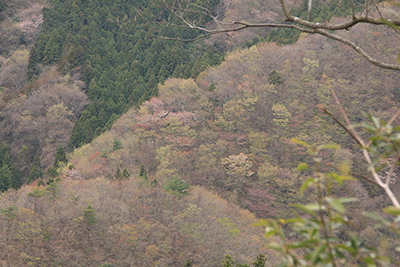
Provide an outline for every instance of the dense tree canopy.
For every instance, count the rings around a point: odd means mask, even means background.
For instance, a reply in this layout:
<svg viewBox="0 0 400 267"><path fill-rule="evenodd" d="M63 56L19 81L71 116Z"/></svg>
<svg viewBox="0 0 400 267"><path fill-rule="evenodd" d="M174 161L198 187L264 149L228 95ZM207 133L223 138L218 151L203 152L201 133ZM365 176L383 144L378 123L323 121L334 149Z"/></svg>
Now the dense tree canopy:
<svg viewBox="0 0 400 267"><path fill-rule="evenodd" d="M137 8L152 9L146 2L136 1L113 1L113 2L93 0L89 1L61 0L51 2L52 8L45 7L43 11L44 20L41 34L31 51L29 60L28 73L29 78L36 77L40 72L40 64L45 65L58 64L64 73L74 70L82 72L82 79L87 85L87 94L91 103L75 124L69 143L70 150L89 142L97 135L109 129L118 116L134 105L149 99L153 95L157 95L157 84L172 76L186 78L199 75L199 70L204 70L205 66L220 64L223 54L209 46L196 51L193 44L171 42L150 38L140 32L127 32L109 20L119 16L128 10L133 10ZM194 37L199 33L173 28L174 35ZM218 1L210 2L204 1L199 4L207 4L209 8L214 8ZM146 24L146 20L139 23Z"/></svg>

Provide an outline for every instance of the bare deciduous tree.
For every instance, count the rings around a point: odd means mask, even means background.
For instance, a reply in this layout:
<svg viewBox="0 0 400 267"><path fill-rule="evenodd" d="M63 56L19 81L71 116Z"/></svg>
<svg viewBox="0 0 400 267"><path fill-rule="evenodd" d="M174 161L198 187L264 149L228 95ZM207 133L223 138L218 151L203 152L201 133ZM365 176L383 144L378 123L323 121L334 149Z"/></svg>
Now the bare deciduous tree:
<svg viewBox="0 0 400 267"><path fill-rule="evenodd" d="M145 11L137 10L132 19L128 19L127 15L121 19L112 20L122 28L146 33L153 37L170 40L185 41L194 41L209 36L217 34L239 31L250 28L291 28L305 33L321 35L344 44L351 48L372 64L380 68L399 71L400 64L389 62L382 56L371 55L351 38L358 39L351 34L343 34L345 30L349 30L357 25L364 24L386 27L400 34L400 16L397 10L400 4L395 1L378 4L374 1L366 0L361 8L352 0L345 0L350 2L351 16L341 20L333 20L324 23L314 22L312 17L313 1L309 0L308 5L307 20L292 15L293 7L297 4L287 0L278 0L280 19L271 19L266 22L255 23L242 20L230 20L222 15L216 13L205 6L201 6L190 0L154 0L153 5L156 11L152 13ZM369 150L370 142L363 141L354 128L339 101L332 87L331 92L345 122L343 123L325 109L322 110L329 115L346 130L349 135L361 146L363 155L369 166L368 168L373 178L369 180L383 189L395 207L400 208L400 204L390 189L390 183L398 158L394 162L388 173L388 178L384 181L376 172L372 162ZM189 39L180 38L176 36L166 36L165 32L156 32L157 24L167 26L193 29L201 32L197 37ZM400 109L385 126L376 125L384 130L391 125L400 114ZM146 29L139 25L143 19L152 26Z"/></svg>
<svg viewBox="0 0 400 267"><path fill-rule="evenodd" d="M400 20L398 16L397 8L399 4L395 1L382 3L377 4L375 1L365 1L363 8L357 7L353 0L345 0L350 2L351 16L342 21L332 20L328 22L321 23L312 21L312 10L314 7L312 0L308 1L308 19L303 19L292 15L293 8L297 1L277 0L280 8L279 12L281 16L277 20L267 19L267 22L254 23L241 20L240 21L227 19L222 14L216 14L211 10L203 6L200 6L191 0L152 0L156 11L151 13L137 9L131 20L126 14L123 18L110 19L126 30L127 29L142 32L161 39L184 41L194 41L212 35L244 30L250 28L290 28L298 30L305 33L322 35L345 44L353 49L369 62L379 67L394 70L400 70L400 65L398 64L387 62L379 58L375 58L354 41L349 38L343 36L339 31L348 30L358 24L366 24L377 25L391 28L398 33L400 32ZM173 27L185 27L191 29L200 31L202 33L194 38L185 39L174 36L166 36L165 31L161 33L157 31L155 26L160 24ZM152 27L145 29L137 23L135 23L143 19ZM290 4L291 8L287 8Z"/></svg>

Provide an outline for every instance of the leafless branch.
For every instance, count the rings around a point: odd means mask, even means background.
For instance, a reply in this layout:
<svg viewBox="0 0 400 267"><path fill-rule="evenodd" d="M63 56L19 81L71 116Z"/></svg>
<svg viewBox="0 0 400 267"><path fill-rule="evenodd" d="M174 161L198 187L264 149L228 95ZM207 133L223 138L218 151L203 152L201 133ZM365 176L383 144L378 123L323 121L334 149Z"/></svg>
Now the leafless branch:
<svg viewBox="0 0 400 267"><path fill-rule="evenodd" d="M335 31L343 30L347 30L358 24L362 23L376 25L389 25L400 26L400 19L384 19L384 18L374 0L367 0L365 4L364 11L358 17L355 13L354 4L353 0L351 0L351 8L352 14L351 18L339 23L316 23L311 21L312 11L312 0L308 0L308 16L307 20L291 15L292 10L288 11L285 4L285 0L278 0L280 4L284 17L284 21L290 23L276 23L272 22L264 23L252 23L241 21L225 22L220 20L219 16L214 16L210 10L197 4L191 2L190 0L183 3L177 0L170 4L163 0L156 0L155 8L156 7L162 10L155 20L147 19L152 23L163 23L170 26L179 27L185 27L198 30L204 33L195 38L187 39L170 36L164 36L160 34L151 34L145 30L136 28L135 26L131 27L124 25L117 20L117 24L122 28L145 33L152 37L168 40L173 40L185 42L190 42L213 35L223 33L239 31L249 28L289 28L312 34L319 34L340 42L352 48L364 58L371 63L381 68L395 70L400 70L400 65L383 62L382 60L374 58L354 42L335 33ZM189 16L196 14L201 16L210 18L214 23L215 28L213 29L199 24L199 20L191 20ZM161 16L166 10L174 17L179 19L182 25L169 22L170 18L166 21L160 21ZM370 17L369 12L370 8L376 9L379 17ZM145 19L139 11L137 11L138 15Z"/></svg>
<svg viewBox="0 0 400 267"><path fill-rule="evenodd" d="M218 16L214 16L208 9L197 5L187 0L183 6L179 0L175 0L172 5L168 4L165 0L157 0L162 11L159 16L166 10L173 16L178 19L182 25L191 29L199 30L204 33L195 38L187 39L151 34L144 30L132 28L131 30L142 32L156 38L186 42L193 41L212 35L243 30L249 28L291 28L303 32L322 35L342 43L352 48L370 63L381 68L400 71L400 65L396 64L387 63L375 58L370 55L354 42L338 34L337 31L342 30L348 30L358 24L383 25L390 25L396 30L396 26L400 26L400 19L384 18L377 4L372 0L367 0L365 4L364 11L358 17L355 13L353 0L351 0L351 10L352 14L351 18L339 23L317 23L311 21L312 0L308 0L308 16L307 20L291 15L292 10L288 11L285 4L285 0L278 0L284 16L283 20L289 23L252 23L241 21L235 21L228 23L221 21ZM375 183L383 189L391 200L393 205L400 208L400 204L392 192L387 181L385 184L376 172L367 148L368 146L353 127L336 94L332 87L328 82L333 97L346 123L342 123L325 109L322 110L333 119L361 146L363 154ZM193 14L209 17L215 24L213 29L199 24L200 19L190 19ZM376 9L377 17L370 16L370 8ZM392 123L400 114L399 110L389 123ZM129 29L117 21L120 28Z"/></svg>
<svg viewBox="0 0 400 267"><path fill-rule="evenodd" d="M375 181L364 175L352 172L348 172L348 174L361 178L371 183L375 184L379 186L379 184ZM329 163L327 165L332 167L336 169L337 170L344 172L344 170L340 168L333 164Z"/></svg>
<svg viewBox="0 0 400 267"><path fill-rule="evenodd" d="M362 148L363 155L368 165L368 169L372 175L377 185L383 189L395 207L400 208L400 204L395 196L391 190L389 184L383 182L382 180L376 172L375 168L372 163L372 161L364 141L358 134L352 126L352 125L339 100L338 99L335 92L329 82L328 80L327 83L331 90L332 95L335 101L339 108L341 113L345 120L347 124L346 128L348 132L356 142L360 144Z"/></svg>
<svg viewBox="0 0 400 267"><path fill-rule="evenodd" d="M355 140L360 146L362 145L349 129L342 123L331 113L324 108L321 108L322 111L329 116L338 124Z"/></svg>
<svg viewBox="0 0 400 267"><path fill-rule="evenodd" d="M392 116L392 117L389 121L387 125L389 126L393 123L395 119L397 119L400 114L400 108L396 113L396 114Z"/></svg>

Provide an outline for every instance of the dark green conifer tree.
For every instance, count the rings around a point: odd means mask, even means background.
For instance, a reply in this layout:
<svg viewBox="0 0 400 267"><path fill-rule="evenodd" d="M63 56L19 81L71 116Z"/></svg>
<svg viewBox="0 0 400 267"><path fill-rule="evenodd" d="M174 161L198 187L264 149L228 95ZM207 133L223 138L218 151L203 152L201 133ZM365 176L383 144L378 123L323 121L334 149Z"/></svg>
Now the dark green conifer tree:
<svg viewBox="0 0 400 267"><path fill-rule="evenodd" d="M0 192L4 192L8 190L9 188L10 175L11 175L9 168L7 165L4 165L4 166L0 168Z"/></svg>
<svg viewBox="0 0 400 267"><path fill-rule="evenodd" d="M114 139L113 143L113 147L112 151L114 151L122 149L122 144L119 140L115 139Z"/></svg>
<svg viewBox="0 0 400 267"><path fill-rule="evenodd" d="M45 59L43 59L43 63L46 64L51 64L57 61L59 58L61 54L63 45L66 37L66 33L62 27L61 27L56 30L53 31L51 35L49 40L46 45L44 55L45 55Z"/></svg>
<svg viewBox="0 0 400 267"><path fill-rule="evenodd" d="M90 143L92 140L94 136L94 133L91 127L90 127L87 131L85 135L85 138L84 143Z"/></svg>
<svg viewBox="0 0 400 267"><path fill-rule="evenodd" d="M122 174L122 178L125 179L129 179L130 175L126 168L124 168Z"/></svg>
<svg viewBox="0 0 400 267"><path fill-rule="evenodd" d="M143 164L142 163L141 168L139 174L139 178L141 178L143 180L147 183L148 183L147 173Z"/></svg>
<svg viewBox="0 0 400 267"><path fill-rule="evenodd" d="M253 262L254 267L265 267L266 261L267 261L267 257L265 255L259 254L257 257L255 262Z"/></svg>
<svg viewBox="0 0 400 267"><path fill-rule="evenodd" d="M34 181L38 178L42 176L43 176L43 172L41 166L40 159L38 155L35 155L31 164L31 169L30 173L28 177L28 184L33 181Z"/></svg>
<svg viewBox="0 0 400 267"><path fill-rule="evenodd" d="M178 198L178 199L188 195L189 193L190 188L189 184L177 176L174 176L167 182L164 188L168 193L170 193L175 196L174 197Z"/></svg>
<svg viewBox="0 0 400 267"><path fill-rule="evenodd" d="M118 167L114 176L115 179L118 180L122 180L123 177L121 171L119 167Z"/></svg>
<svg viewBox="0 0 400 267"><path fill-rule="evenodd" d="M281 75L275 70L274 70L270 72L268 78L268 82L271 84L275 84L279 85L283 83L283 79Z"/></svg>
<svg viewBox="0 0 400 267"><path fill-rule="evenodd" d="M58 168L60 162L67 163L68 161L66 153L62 145L59 145L59 146L56 151L55 160L53 167Z"/></svg>
<svg viewBox="0 0 400 267"><path fill-rule="evenodd" d="M222 267L234 267L234 261L233 261L231 256L229 255L225 255L225 256L224 260L221 261Z"/></svg>
<svg viewBox="0 0 400 267"><path fill-rule="evenodd" d="M16 189L16 190L20 188L21 184L21 180L20 179L19 174L16 167L14 165L11 169L10 177L9 188L11 188Z"/></svg>
<svg viewBox="0 0 400 267"><path fill-rule="evenodd" d="M98 221L95 216L97 216L96 215L92 206L89 203L89 205L84 211L84 220L87 225L90 226L97 222Z"/></svg>

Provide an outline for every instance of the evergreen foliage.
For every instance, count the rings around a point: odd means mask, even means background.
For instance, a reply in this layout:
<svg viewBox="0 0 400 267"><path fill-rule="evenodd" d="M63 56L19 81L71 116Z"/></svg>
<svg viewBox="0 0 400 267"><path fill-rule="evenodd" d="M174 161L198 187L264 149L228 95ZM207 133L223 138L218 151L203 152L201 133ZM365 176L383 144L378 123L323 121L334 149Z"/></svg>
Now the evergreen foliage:
<svg viewBox="0 0 400 267"><path fill-rule="evenodd" d="M0 211L0 215L4 217L8 220L11 220L15 218L17 214L16 209L17 211L17 207L14 205L12 205L5 209L1 209Z"/></svg>
<svg viewBox="0 0 400 267"><path fill-rule="evenodd" d="M124 168L122 174L122 178L125 179L129 179L130 175L126 168Z"/></svg>
<svg viewBox="0 0 400 267"><path fill-rule="evenodd" d="M166 183L166 184L164 188L166 191L172 194L178 198L178 199L189 194L190 186L190 185L180 178L176 176L172 178Z"/></svg>
<svg viewBox="0 0 400 267"><path fill-rule="evenodd" d="M53 0L51 8L43 8L43 20L42 33L32 48L29 59L28 74L29 79L40 73L40 65L47 65L58 64L63 73L77 68L82 71L82 79L88 86L87 94L91 102L74 126L68 146L70 150L90 142L94 137L99 135L99 127L103 132L109 130L118 117L130 107L157 95L157 84L172 76L183 78L197 77L201 70L220 63L223 59L223 54L213 47L205 48L199 52L191 49L195 44L169 41L149 37L142 33L126 31L110 21L127 13L127 10L144 9L148 11L155 8L150 3L139 1L95 1ZM166 33L171 31L171 35L192 38L199 34L178 27L168 28L164 25ZM197 4L206 6L212 10L220 1L201 0ZM147 20L143 19L137 23L142 30L147 27Z"/></svg>
<svg viewBox="0 0 400 267"><path fill-rule="evenodd" d="M114 139L113 143L113 147L112 151L114 151L122 149L122 143L116 139Z"/></svg>
<svg viewBox="0 0 400 267"><path fill-rule="evenodd" d="M13 160L7 147L0 143L0 192L4 192L8 190L10 188L18 189L21 185L20 177L18 168L15 165Z"/></svg>
<svg viewBox="0 0 400 267"><path fill-rule="evenodd" d="M229 255L225 255L225 257L221 262L222 267L234 267L234 261L233 261L231 256Z"/></svg>
<svg viewBox="0 0 400 267"><path fill-rule="evenodd" d="M84 211L84 220L86 224L90 226L97 222L98 221L95 217L96 215L94 211L92 206L89 203L89 205Z"/></svg>
<svg viewBox="0 0 400 267"><path fill-rule="evenodd" d="M189 260L188 259L184 266L185 267L192 267L193 265L193 263Z"/></svg>
<svg viewBox="0 0 400 267"><path fill-rule="evenodd" d="M143 180L147 183L148 183L147 173L143 164L142 163L141 168L139 174L139 178L141 178Z"/></svg>
<svg viewBox="0 0 400 267"><path fill-rule="evenodd" d="M35 180L43 175L43 172L41 166L40 160L38 156L36 155L33 160L31 165L31 169L30 173L28 177L28 184L33 181L35 181Z"/></svg>
<svg viewBox="0 0 400 267"><path fill-rule="evenodd" d="M283 83L283 79L281 75L279 75L279 73L275 70L274 70L269 73L268 82L271 84L276 84L278 85Z"/></svg>
<svg viewBox="0 0 400 267"><path fill-rule="evenodd" d="M343 2L339 0L334 0L329 2L321 1L314 1L313 3L312 22L318 22L322 23L330 21L332 17L345 17L351 15L351 1L347 1ZM283 45L292 44L296 42L300 37L301 32L294 29L285 28L272 29L266 38L266 41L271 42L276 42ZM308 0L303 0L302 4L300 8L294 8L290 11L292 15L303 19L307 19L308 9ZM360 0L354 0L354 8L355 12L360 11L363 7L363 3L366 1ZM254 39L252 44L254 46Z"/></svg>
<svg viewBox="0 0 400 267"><path fill-rule="evenodd" d="M14 165L11 169L10 178L9 187L17 190L18 189L19 189L21 185L21 181L18 172L17 174L17 169Z"/></svg>
<svg viewBox="0 0 400 267"><path fill-rule="evenodd" d="M121 180L123 178L120 168L118 167L114 176L115 179L117 180Z"/></svg>
<svg viewBox="0 0 400 267"><path fill-rule="evenodd" d="M267 257L265 255L259 254L256 259L255 262L253 262L254 267L265 267L266 261L267 261Z"/></svg>
<svg viewBox="0 0 400 267"><path fill-rule="evenodd" d="M54 167L54 168L58 168L60 162L67 163L68 161L66 153L61 144L57 149L55 158Z"/></svg>
<svg viewBox="0 0 400 267"><path fill-rule="evenodd" d="M46 174L53 178L55 178L58 174L57 169L54 167L49 167L46 172Z"/></svg>

